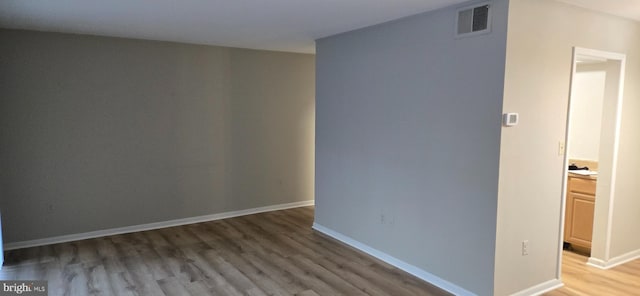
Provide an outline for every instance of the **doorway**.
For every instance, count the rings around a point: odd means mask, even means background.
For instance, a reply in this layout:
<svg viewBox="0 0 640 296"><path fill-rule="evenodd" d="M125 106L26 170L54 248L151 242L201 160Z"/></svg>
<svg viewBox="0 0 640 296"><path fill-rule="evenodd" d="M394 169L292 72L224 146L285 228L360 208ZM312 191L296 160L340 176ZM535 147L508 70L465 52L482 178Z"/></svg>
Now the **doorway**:
<svg viewBox="0 0 640 296"><path fill-rule="evenodd" d="M615 194L616 166L617 162L624 81L624 73L626 56L622 54L575 47L573 51L571 82L565 141L562 208L561 231L562 236L558 259L558 278L562 276L562 262L563 250L567 245L589 255L588 265L604 268L603 263L610 259L611 231L611 224Z"/></svg>

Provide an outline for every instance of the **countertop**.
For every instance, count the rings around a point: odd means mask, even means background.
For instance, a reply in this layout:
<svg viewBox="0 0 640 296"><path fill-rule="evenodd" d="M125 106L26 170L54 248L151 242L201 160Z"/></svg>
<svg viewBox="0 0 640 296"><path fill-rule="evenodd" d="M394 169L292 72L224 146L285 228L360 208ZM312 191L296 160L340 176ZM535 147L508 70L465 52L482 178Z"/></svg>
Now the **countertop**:
<svg viewBox="0 0 640 296"><path fill-rule="evenodd" d="M590 180L597 180L598 175L582 175L574 173L573 173L569 171L568 177L578 178Z"/></svg>

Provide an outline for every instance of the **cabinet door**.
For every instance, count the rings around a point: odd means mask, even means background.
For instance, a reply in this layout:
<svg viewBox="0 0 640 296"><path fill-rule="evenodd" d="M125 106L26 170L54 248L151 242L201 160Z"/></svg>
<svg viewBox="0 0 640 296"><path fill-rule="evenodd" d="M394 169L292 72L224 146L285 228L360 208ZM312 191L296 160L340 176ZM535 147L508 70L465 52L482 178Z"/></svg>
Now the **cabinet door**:
<svg viewBox="0 0 640 296"><path fill-rule="evenodd" d="M566 212L571 216L567 218L571 221L566 225L568 231L565 235L567 242L583 247L590 248L591 244L593 229L593 220L594 216L595 200L594 196L575 192L569 192L567 207L572 207Z"/></svg>

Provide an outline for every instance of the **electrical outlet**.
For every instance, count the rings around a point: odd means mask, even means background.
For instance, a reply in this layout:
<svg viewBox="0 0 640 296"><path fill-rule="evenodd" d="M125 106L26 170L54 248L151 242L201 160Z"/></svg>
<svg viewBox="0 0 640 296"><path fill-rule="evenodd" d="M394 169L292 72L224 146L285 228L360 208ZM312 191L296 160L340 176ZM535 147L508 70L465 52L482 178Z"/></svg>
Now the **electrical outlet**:
<svg viewBox="0 0 640 296"><path fill-rule="evenodd" d="M560 156L564 156L565 152L565 143L561 141L559 142L558 143L558 155Z"/></svg>
<svg viewBox="0 0 640 296"><path fill-rule="evenodd" d="M527 256L529 253L529 242L528 240L524 240L522 243L522 256Z"/></svg>

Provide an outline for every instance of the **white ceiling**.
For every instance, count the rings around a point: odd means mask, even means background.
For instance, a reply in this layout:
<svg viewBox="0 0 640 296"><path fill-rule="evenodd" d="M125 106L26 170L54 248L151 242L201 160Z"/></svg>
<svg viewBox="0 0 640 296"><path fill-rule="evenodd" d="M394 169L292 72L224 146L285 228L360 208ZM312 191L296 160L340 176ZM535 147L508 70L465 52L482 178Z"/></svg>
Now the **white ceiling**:
<svg viewBox="0 0 640 296"><path fill-rule="evenodd" d="M466 0L0 0L0 27L76 33L202 44L311 53L315 51L314 39L335 34L462 2Z"/></svg>
<svg viewBox="0 0 640 296"><path fill-rule="evenodd" d="M640 21L640 0L559 0L563 2L586 8L593 10L600 11L610 14L615 15L634 20Z"/></svg>
<svg viewBox="0 0 640 296"><path fill-rule="evenodd" d="M313 53L315 39L459 3L466 0L0 0L0 27L110 36L251 48ZM605 11L640 21L640 0L563 0L570 3Z"/></svg>

